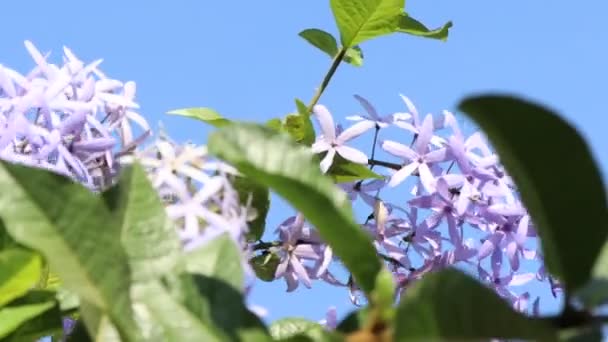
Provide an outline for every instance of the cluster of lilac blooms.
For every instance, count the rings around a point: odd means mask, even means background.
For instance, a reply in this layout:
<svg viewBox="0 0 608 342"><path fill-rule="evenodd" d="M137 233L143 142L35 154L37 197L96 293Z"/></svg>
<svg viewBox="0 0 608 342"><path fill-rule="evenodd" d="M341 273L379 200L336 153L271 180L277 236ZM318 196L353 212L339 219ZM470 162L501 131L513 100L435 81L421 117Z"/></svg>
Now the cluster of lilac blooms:
<svg viewBox="0 0 608 342"><path fill-rule="evenodd" d="M515 290L533 281L546 282L555 297L560 289L559 283L545 273L534 226L520 200L516 188L481 132L465 135L454 115L446 110L440 115L427 114L423 118L409 99L402 96L408 111L381 116L365 98L355 96L367 113L346 118L356 123L344 130L336 125L328 109L322 105L314 106L314 114L321 131L312 147L313 152L322 153L321 170L326 173L334 162L338 162L336 154L353 163L384 167L384 179L339 184L353 202L353 206L372 213L360 226L371 235L379 256L384 259L399 285L401 294L414 282L430 272L453 266L465 270L493 289L519 311L538 314L540 297L533 298L530 292ZM277 231L282 245L278 248L282 258L275 276L285 278L288 291L293 291L301 283L307 287L311 287L311 280L319 279L334 285L349 287L352 301L358 302L358 288L352 279L338 280L329 267L333 260L331 249L322 243L314 230L299 214L286 220ZM374 134L372 156L345 144L367 132ZM402 141L376 139L389 127L395 127ZM395 187L400 188L396 195L380 196L382 192L393 192ZM373 159L381 152L390 160Z"/></svg>
<svg viewBox="0 0 608 342"><path fill-rule="evenodd" d="M139 107L135 100L136 85L133 81L123 82L108 77L99 69L102 59L86 65L64 46L63 64L59 66L48 62L49 53L43 54L31 42L26 41L25 46L37 66L25 75L0 64L0 160L43 169L66 176L97 193L101 192L116 183L122 167L136 161L144 166L154 187L164 201L168 215L173 221L186 250L194 249L227 232L243 250L242 263L250 281L253 274L248 263L249 249L245 239L249 221L254 218L252 209L242 205L238 194L230 184L230 177L237 174L235 169L208 156L206 147L192 144L178 144L161 132L156 140L146 146L147 140L152 134L149 124L137 111ZM75 322L67 316L64 320L64 331L68 335ZM264 314L263 308L251 306L252 310L260 315Z"/></svg>
<svg viewBox="0 0 608 342"><path fill-rule="evenodd" d="M98 69L101 59L85 65L68 48L64 48L63 65L59 66L47 62L48 54L43 54L30 42L26 40L25 45L36 64L35 68L25 75L0 64L0 159L42 168L68 176L93 190L101 189L110 185L118 170L117 158L132 150L149 135L150 130L146 120L135 111L139 106L133 101L136 89L134 82L123 82L109 78ZM139 126L139 134L134 133L133 123Z"/></svg>
<svg viewBox="0 0 608 342"><path fill-rule="evenodd" d="M229 178L238 172L222 162L209 159L206 147L189 144L177 144L161 132L155 142L144 146L151 133L149 123L136 111L139 107L135 100L136 85L133 81L123 82L107 77L99 68L102 59L86 64L76 57L70 49L64 47L63 64L58 66L47 61L49 54L42 54L31 42L26 41L25 46L37 66L25 75L0 64L0 159L11 162L48 170L71 178L95 192L101 192L116 182L121 168L135 160L144 166L154 187L165 201L167 213L174 220L178 232L187 250L197 247L222 233L226 232L247 251L244 235L247 231L247 222L252 219L251 210L240 204L239 196L230 184Z"/></svg>

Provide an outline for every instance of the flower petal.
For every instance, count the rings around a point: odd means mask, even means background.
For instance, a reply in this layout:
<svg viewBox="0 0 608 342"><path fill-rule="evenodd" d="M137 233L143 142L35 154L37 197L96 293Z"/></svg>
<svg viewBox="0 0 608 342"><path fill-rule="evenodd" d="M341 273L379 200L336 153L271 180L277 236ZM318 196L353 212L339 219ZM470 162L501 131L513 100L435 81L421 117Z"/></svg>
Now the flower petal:
<svg viewBox="0 0 608 342"><path fill-rule="evenodd" d="M389 153L395 156L411 161L418 159L418 154L409 147L399 143L387 140L382 143L382 148Z"/></svg>
<svg viewBox="0 0 608 342"><path fill-rule="evenodd" d="M365 153L362 152L356 149L346 146L339 146L334 150L340 155L344 158L355 163L360 164L364 164L364 165L368 164L368 159Z"/></svg>
<svg viewBox="0 0 608 342"><path fill-rule="evenodd" d="M340 145L359 136L368 130L375 127L375 123L371 121L362 121L357 123L342 132L336 139L336 143Z"/></svg>
<svg viewBox="0 0 608 342"><path fill-rule="evenodd" d="M336 131L335 124L333 118L331 114L325 106L321 105L314 105L313 112L319 123L321 130L326 141L331 142L335 141L335 129Z"/></svg>
<svg viewBox="0 0 608 342"><path fill-rule="evenodd" d="M405 166L393 174L388 184L389 187L394 187L400 184L401 183L417 169L419 165L417 162L413 162Z"/></svg>
<svg viewBox="0 0 608 342"><path fill-rule="evenodd" d="M320 166L322 173L326 173L332 164L336 151L336 150L332 148L330 149L329 149L326 155L323 159L320 164Z"/></svg>

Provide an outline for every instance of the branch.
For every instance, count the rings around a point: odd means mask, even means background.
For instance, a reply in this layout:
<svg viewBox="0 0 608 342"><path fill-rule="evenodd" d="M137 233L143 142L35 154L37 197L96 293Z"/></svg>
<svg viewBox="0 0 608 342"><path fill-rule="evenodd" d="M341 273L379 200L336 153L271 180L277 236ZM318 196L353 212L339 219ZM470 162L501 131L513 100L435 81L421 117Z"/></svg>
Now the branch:
<svg viewBox="0 0 608 342"><path fill-rule="evenodd" d="M398 164L384 161L372 159L368 159L368 165L375 166L375 165L380 166L396 170L400 170L403 166L403 165Z"/></svg>
<svg viewBox="0 0 608 342"><path fill-rule="evenodd" d="M330 67L328 71L324 77L320 85L308 106L307 105L308 113L310 113L319 100L325 89L329 83L335 72L342 61L346 53L346 48L341 48L337 55L334 58Z"/></svg>

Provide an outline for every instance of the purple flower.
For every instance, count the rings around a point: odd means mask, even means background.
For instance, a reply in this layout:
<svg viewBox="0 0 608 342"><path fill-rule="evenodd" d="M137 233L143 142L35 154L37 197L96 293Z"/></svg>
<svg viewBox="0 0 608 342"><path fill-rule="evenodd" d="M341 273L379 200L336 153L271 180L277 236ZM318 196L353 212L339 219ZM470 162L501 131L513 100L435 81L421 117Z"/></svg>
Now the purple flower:
<svg viewBox="0 0 608 342"><path fill-rule="evenodd" d="M446 148L441 148L430 152L428 144L433 133L433 125L432 118L429 114L425 119L422 125L420 132L414 144L413 149L405 145L392 141L384 141L382 148L389 153L393 155L401 158L409 162L392 175L388 185L393 187L401 183L416 170L419 173L421 182L427 191L431 194L434 190L434 186L435 178L431 170L432 164L445 160L446 156Z"/></svg>
<svg viewBox="0 0 608 342"><path fill-rule="evenodd" d="M323 134L318 137L316 142L312 146L312 151L315 153L327 152L324 158L321 162L321 170L325 173L329 168L333 162L336 153L346 159L359 164L368 164L368 157L362 152L356 149L343 145L347 142L355 138L376 125L372 122L368 121L359 122L337 135L336 128L332 117L327 108L321 105L314 106L314 113L320 125Z"/></svg>
<svg viewBox="0 0 608 342"><path fill-rule="evenodd" d="M348 194L350 200L353 202L359 197L367 204L373 208L376 202L376 198L377 194L372 195L369 193L374 192L378 193L380 189L386 185L386 181L382 179L377 179L368 182L364 184L363 181L352 182L348 183L342 183L337 185Z"/></svg>
<svg viewBox="0 0 608 342"><path fill-rule="evenodd" d="M281 256L281 260L276 270L275 275L276 278L284 278L287 284L287 291L290 292L295 290L300 282L309 288L312 286L311 280L318 278L328 272L328 267L333 257L332 249L322 243L317 233L305 224L303 214L299 214L294 217L289 218L281 224L277 230L282 245L279 251ZM311 261L315 263L313 267L306 267L305 261Z"/></svg>
<svg viewBox="0 0 608 342"><path fill-rule="evenodd" d="M393 123L394 119L393 115L379 116L375 108L363 97L358 95L354 95L355 99L360 103L367 113L369 115L358 115L350 116L346 117L347 120L358 121L363 121L372 122L378 128L383 128L388 127L389 124Z"/></svg>

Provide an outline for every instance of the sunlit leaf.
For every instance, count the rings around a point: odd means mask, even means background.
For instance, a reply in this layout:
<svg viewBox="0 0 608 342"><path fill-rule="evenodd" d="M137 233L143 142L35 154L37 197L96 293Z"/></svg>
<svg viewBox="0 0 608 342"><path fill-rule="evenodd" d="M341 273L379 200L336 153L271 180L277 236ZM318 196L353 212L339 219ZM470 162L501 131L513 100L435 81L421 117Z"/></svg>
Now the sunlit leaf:
<svg viewBox="0 0 608 342"><path fill-rule="evenodd" d="M298 35L307 41L312 45L324 52L332 58L338 53L338 47L336 39L329 33L319 29L307 29L300 32Z"/></svg>
<svg viewBox="0 0 608 342"><path fill-rule="evenodd" d="M442 27L435 29L428 29L426 26L415 19L404 13L401 17L398 25L397 32L400 32L422 37L436 39L444 41L448 39L449 30L453 25L451 21L446 23Z"/></svg>
<svg viewBox="0 0 608 342"><path fill-rule="evenodd" d="M0 217L3 221L9 234L18 242L41 253L61 278L66 288L75 292L81 297L104 309L118 328L126 341L138 339L138 330L134 321L129 297L130 281L130 270L126 255L120 240L121 229L115 222L100 196L66 178L45 171L1 162L0 167L0 188L11 190L4 191L0 197Z"/></svg>
<svg viewBox="0 0 608 342"><path fill-rule="evenodd" d="M330 3L335 19L341 35L341 42L344 47L351 47L373 38L395 32L398 26L405 2L404 0L331 0Z"/></svg>
<svg viewBox="0 0 608 342"><path fill-rule="evenodd" d="M3 307L0 307L0 338L3 338L12 333L14 334L7 340L12 341L18 341L14 338L17 334L22 337L26 331L18 331L21 327L26 325L30 321L41 315L45 312L50 310L56 306L53 293L42 291L35 291ZM56 315L54 323L58 322L60 317ZM54 317L48 317L45 319L52 321ZM53 313L58 314L58 310Z"/></svg>
<svg viewBox="0 0 608 342"><path fill-rule="evenodd" d="M167 112L167 114L172 115L182 116L195 119L209 124L216 127L221 127L226 125L230 123L231 121L222 117L221 115L211 108L199 107L197 108L188 108L178 109Z"/></svg>
<svg viewBox="0 0 608 342"><path fill-rule="evenodd" d="M235 124L223 128L211 135L209 139L209 151L238 168L240 172L258 182L267 186L286 199L310 221L319 231L323 239L333 248L334 252L352 273L363 290L369 293L373 290L376 276L380 270L381 266L370 238L354 221L350 203L345 193L338 189L329 178L321 174L318 164L309 149L266 127L248 124Z"/></svg>
<svg viewBox="0 0 608 342"><path fill-rule="evenodd" d="M227 233L225 233L210 241L203 246L193 250L186 254L186 270L189 272L216 278L222 280L239 291L242 291L244 284L244 277L242 268L240 252L237 246Z"/></svg>
<svg viewBox="0 0 608 342"><path fill-rule="evenodd" d="M36 253L20 248L13 248L0 251L0 307L16 298L22 296L36 284L39 278L42 264L41 258Z"/></svg>

